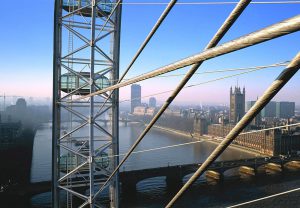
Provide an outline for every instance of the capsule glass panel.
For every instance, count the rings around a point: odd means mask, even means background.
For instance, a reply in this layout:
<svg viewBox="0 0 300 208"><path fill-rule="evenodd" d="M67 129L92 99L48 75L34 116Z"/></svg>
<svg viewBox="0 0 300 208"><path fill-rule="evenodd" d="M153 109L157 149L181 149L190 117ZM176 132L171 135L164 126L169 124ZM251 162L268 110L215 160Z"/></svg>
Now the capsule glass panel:
<svg viewBox="0 0 300 208"><path fill-rule="evenodd" d="M81 72L80 74L82 77L69 73L63 74L61 77L61 91L68 93L69 93L76 90L77 91L73 94L75 95L85 95L90 93L90 85L86 80L89 80L90 78L90 73ZM99 75L95 81L96 89L103 89L111 85L108 78L104 76ZM82 78L85 78L85 81L84 79Z"/></svg>
<svg viewBox="0 0 300 208"><path fill-rule="evenodd" d="M91 5L90 0L63 0L63 9L69 12L76 11L74 10L78 10L80 11L76 12L76 14L81 15L88 17L92 16L91 15ZM98 8L98 16L107 16L111 13L113 6L112 2L109 0L99 0L98 3L97 10ZM81 8L82 8L84 9L79 10ZM87 7L85 8L82 7Z"/></svg>

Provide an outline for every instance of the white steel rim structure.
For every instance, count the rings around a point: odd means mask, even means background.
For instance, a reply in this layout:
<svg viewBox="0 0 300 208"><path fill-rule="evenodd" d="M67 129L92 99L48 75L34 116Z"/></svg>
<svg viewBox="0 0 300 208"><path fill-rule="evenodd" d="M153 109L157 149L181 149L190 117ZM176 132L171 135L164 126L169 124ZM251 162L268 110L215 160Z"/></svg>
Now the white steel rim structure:
<svg viewBox="0 0 300 208"><path fill-rule="evenodd" d="M115 168L118 163L118 158L108 156L119 154L118 134L119 106L119 93L116 89L100 112L98 109L108 97L107 93L77 102L72 102L72 100L87 93L92 93L115 83L119 78L119 66L121 15L121 1L97 0L55 0L55 7L54 31L53 86L53 132L52 179L53 207L60 207L64 202L69 207L73 207L73 198L78 198L82 207L97 207L101 206L94 195L97 190ZM109 193L111 207L118 207L119 185L118 174L110 184ZM98 118L107 119L107 123L99 122ZM59 200L66 196L66 200ZM103 159L106 154L108 159Z"/></svg>

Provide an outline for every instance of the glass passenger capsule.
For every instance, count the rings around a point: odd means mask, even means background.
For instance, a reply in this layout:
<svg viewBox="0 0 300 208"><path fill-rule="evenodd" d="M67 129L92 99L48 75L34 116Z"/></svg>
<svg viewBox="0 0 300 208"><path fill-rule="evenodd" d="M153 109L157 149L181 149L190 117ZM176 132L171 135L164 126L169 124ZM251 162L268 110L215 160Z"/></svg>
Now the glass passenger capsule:
<svg viewBox="0 0 300 208"><path fill-rule="evenodd" d="M71 73L66 73L61 76L61 91L68 93L73 92L71 91L77 90L77 92L73 95L86 95L90 93L90 85L84 80L78 76L75 75ZM95 86L96 84L96 89L103 89L111 85L108 78L104 76L99 75L98 78L96 75ZM88 72L80 72L79 74L83 77L89 80L90 76L90 73Z"/></svg>
<svg viewBox="0 0 300 208"><path fill-rule="evenodd" d="M86 17L91 17L91 11L92 13L91 4L91 0L63 0L63 6L62 4L63 9L69 12L72 12L77 10L79 11L75 13ZM98 11L98 16L100 17L107 16L111 13L112 9L112 2L109 0L98 0L98 7L97 5Z"/></svg>

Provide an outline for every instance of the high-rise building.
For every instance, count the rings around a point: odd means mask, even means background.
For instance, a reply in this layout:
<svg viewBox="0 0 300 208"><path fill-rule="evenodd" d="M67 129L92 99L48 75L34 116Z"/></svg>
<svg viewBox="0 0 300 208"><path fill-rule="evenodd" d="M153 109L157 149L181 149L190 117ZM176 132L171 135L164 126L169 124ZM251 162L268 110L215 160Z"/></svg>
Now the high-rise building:
<svg viewBox="0 0 300 208"><path fill-rule="evenodd" d="M251 125L255 126L259 126L261 123L261 112L252 120ZM246 104L246 112L248 112L252 106L257 102L255 101L247 101Z"/></svg>
<svg viewBox="0 0 300 208"><path fill-rule="evenodd" d="M154 97L150 97L149 102L149 107L151 107L155 108L156 106L156 98Z"/></svg>
<svg viewBox="0 0 300 208"><path fill-rule="evenodd" d="M285 119L293 117L295 114L295 102L277 102L276 105L276 117L281 118L287 118Z"/></svg>
<svg viewBox="0 0 300 208"><path fill-rule="evenodd" d="M262 117L272 117L272 118L276 117L276 102L272 101L270 101L262 111L262 113L261 111Z"/></svg>
<svg viewBox="0 0 300 208"><path fill-rule="evenodd" d="M246 112L248 112L253 105L254 105L256 101L247 101L246 104Z"/></svg>
<svg viewBox="0 0 300 208"><path fill-rule="evenodd" d="M19 98L16 102L16 104L7 107L6 110L7 115L9 115L9 121L11 118L13 122L21 121L24 125L28 117L28 112L27 103L25 99L21 98Z"/></svg>
<svg viewBox="0 0 300 208"><path fill-rule="evenodd" d="M245 88L243 88L243 94L241 91L240 87L236 86L233 92L232 87L230 89L230 123L236 123L244 116L245 112Z"/></svg>
<svg viewBox="0 0 300 208"><path fill-rule="evenodd" d="M131 84L131 113L135 112L134 111L134 108L138 106L141 106L141 86L137 84L133 84L132 86Z"/></svg>
<svg viewBox="0 0 300 208"><path fill-rule="evenodd" d="M207 120L199 115L196 114L194 120L194 127L193 125L194 130L194 134L197 136L201 136L205 134L207 134L208 129L208 125Z"/></svg>

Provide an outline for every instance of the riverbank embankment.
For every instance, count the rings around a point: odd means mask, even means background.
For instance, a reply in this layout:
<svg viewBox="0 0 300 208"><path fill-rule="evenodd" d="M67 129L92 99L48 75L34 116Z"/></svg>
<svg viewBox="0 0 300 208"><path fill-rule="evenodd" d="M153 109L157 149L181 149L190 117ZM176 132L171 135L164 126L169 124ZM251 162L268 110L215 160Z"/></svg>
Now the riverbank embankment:
<svg viewBox="0 0 300 208"><path fill-rule="evenodd" d="M215 138L211 136L208 135L198 136L189 132L180 131L178 130L160 126L156 125L153 126L153 127L158 130L166 132L173 134L180 135L193 140L201 140L215 145L219 145L223 138ZM245 152L253 155L254 156L258 156L263 157L268 156L263 154L262 154L252 149L235 144L232 144L228 147L230 148Z"/></svg>

